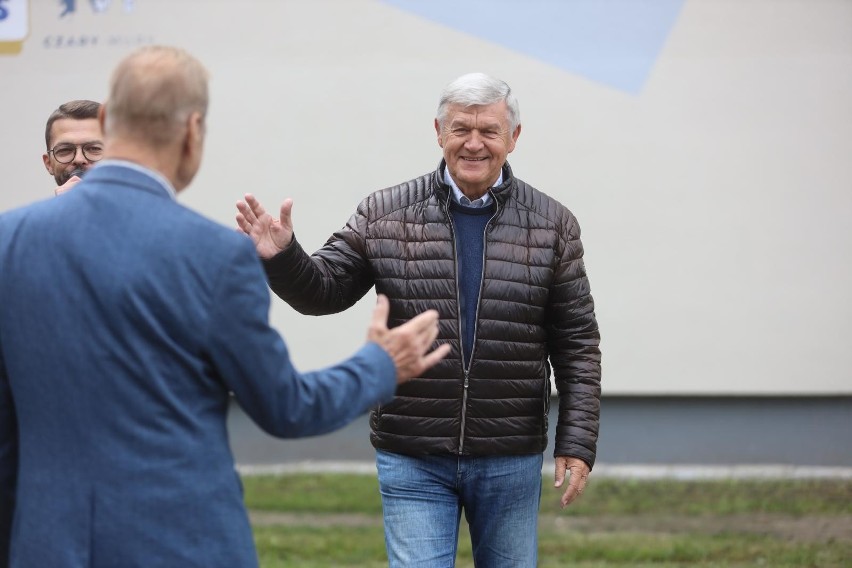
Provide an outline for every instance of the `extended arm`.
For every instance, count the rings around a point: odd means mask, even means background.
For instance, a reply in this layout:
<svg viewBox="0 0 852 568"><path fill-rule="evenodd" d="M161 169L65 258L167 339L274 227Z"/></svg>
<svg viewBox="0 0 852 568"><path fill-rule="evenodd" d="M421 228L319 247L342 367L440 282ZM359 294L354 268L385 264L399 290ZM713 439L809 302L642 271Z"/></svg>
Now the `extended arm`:
<svg viewBox="0 0 852 568"><path fill-rule="evenodd" d="M270 288L281 298L302 314L323 315L340 312L352 306L367 293L374 283L365 250L366 204L362 203L344 228L334 234L321 249L309 256L294 236L292 218L292 200L286 199L282 205L279 219L273 218L251 194L247 194L244 202L237 202L238 213L236 217L238 227L252 238L258 254L263 261Z"/></svg>
<svg viewBox="0 0 852 568"><path fill-rule="evenodd" d="M343 426L376 404L392 398L397 383L418 375L445 355L449 348L445 345L427 354L437 335L437 312L427 312L392 330L386 329L387 299L381 298L368 331L368 342L353 356L335 365L316 371L301 373L294 368L283 340L268 324L269 296L258 260L247 249L228 261L228 272L222 275L216 298L215 318L210 325L210 355L219 373L245 411L267 432L280 437L298 437L325 433Z"/></svg>

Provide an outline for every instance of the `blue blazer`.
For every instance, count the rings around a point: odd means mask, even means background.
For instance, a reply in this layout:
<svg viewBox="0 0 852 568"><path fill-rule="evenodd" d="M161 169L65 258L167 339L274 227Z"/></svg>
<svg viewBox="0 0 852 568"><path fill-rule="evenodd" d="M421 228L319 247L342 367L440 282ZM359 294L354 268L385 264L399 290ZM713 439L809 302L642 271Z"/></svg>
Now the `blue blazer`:
<svg viewBox="0 0 852 568"><path fill-rule="evenodd" d="M118 161L99 165L70 193L0 215L0 567L204 567L240 568L258 565L253 540L225 427L230 393L261 428L279 438L317 435L339 428L374 405L392 399L397 373L389 355L374 343L368 343L350 359L318 372L298 373L280 336L268 323L269 291L251 240L178 204L155 178Z"/></svg>

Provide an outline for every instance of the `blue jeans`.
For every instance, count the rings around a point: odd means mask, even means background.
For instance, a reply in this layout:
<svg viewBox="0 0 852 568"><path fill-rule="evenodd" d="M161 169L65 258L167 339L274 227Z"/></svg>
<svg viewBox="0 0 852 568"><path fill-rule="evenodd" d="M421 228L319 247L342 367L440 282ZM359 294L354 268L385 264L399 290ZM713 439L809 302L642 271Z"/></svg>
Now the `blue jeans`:
<svg viewBox="0 0 852 568"><path fill-rule="evenodd" d="M390 568L446 568L454 566L457 550L459 524L462 510L469 525L475 566L480 568L535 567L537 560L537 524L541 493L543 455L475 457L453 456L408 456L377 450L378 479L382 500L386 544Z"/></svg>

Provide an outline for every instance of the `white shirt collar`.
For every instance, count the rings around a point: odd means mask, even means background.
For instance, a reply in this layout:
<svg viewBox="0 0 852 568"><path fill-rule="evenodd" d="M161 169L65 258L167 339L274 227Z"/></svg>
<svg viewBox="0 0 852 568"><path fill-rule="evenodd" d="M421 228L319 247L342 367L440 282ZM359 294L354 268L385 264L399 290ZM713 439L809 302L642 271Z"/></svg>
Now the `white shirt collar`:
<svg viewBox="0 0 852 568"><path fill-rule="evenodd" d="M486 192L482 197L472 201L466 196L462 192L450 174L447 166L445 166L444 173L445 182L451 187L454 200L460 204L469 207L476 207L476 208L488 206L492 200L490 192ZM492 187L501 185L503 181L502 170L501 168L500 176L496 182Z"/></svg>
<svg viewBox="0 0 852 568"><path fill-rule="evenodd" d="M95 167L103 165L114 165L128 168L148 176L158 182L167 192L172 199L176 199L176 191L170 182L160 173L130 161L118 159L106 159L99 162Z"/></svg>

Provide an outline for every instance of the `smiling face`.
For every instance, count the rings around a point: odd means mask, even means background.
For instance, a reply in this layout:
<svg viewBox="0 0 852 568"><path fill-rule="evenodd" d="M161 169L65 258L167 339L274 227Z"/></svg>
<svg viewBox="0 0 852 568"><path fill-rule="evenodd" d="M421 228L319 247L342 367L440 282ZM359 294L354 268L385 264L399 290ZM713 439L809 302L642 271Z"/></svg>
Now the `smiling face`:
<svg viewBox="0 0 852 568"><path fill-rule="evenodd" d="M520 124L512 131L508 115L508 108L505 102L501 102L485 105L464 106L453 104L448 106L443 122L435 121L435 126L441 148L451 176L462 191L469 199L473 200L483 196L499 177L501 169L509 153L513 151L521 129Z"/></svg>

